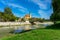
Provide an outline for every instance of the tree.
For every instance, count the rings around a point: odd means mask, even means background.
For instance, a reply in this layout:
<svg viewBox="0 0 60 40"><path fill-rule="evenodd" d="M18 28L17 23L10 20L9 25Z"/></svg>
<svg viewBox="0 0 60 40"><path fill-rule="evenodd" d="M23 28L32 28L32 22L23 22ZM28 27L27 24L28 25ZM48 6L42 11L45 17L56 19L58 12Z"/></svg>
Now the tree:
<svg viewBox="0 0 60 40"><path fill-rule="evenodd" d="M8 7L7 6L4 10L4 13L7 14L12 14L12 10Z"/></svg>
<svg viewBox="0 0 60 40"><path fill-rule="evenodd" d="M55 25L56 21L59 21L60 19L60 0L53 0L53 4L52 2L54 12L50 17L50 18L54 23Z"/></svg>
<svg viewBox="0 0 60 40"><path fill-rule="evenodd" d="M7 7L4 9L4 13L5 21L15 21L16 17L13 15L12 10L8 7Z"/></svg>
<svg viewBox="0 0 60 40"><path fill-rule="evenodd" d="M3 18L3 14L4 16L3 12L0 12L0 21L4 21Z"/></svg>
<svg viewBox="0 0 60 40"><path fill-rule="evenodd" d="M23 18L20 19L22 20L20 21L25 22L25 19Z"/></svg>
<svg viewBox="0 0 60 40"><path fill-rule="evenodd" d="M8 7L7 6L4 10L4 12L0 12L0 21L14 21L19 19L19 18L15 16L12 12L12 10Z"/></svg>

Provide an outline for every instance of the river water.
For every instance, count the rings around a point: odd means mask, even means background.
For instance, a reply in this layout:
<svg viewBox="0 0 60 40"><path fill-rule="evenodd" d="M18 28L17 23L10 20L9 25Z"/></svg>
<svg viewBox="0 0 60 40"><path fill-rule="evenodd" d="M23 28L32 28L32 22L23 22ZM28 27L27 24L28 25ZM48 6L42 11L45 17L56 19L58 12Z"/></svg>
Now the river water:
<svg viewBox="0 0 60 40"><path fill-rule="evenodd" d="M13 33L19 33L23 31L24 30L28 30L40 28L45 28L45 27L49 25L47 24L38 24L36 25L26 25L14 26L2 27L0 29L0 37L8 34L11 34L9 33L13 31Z"/></svg>

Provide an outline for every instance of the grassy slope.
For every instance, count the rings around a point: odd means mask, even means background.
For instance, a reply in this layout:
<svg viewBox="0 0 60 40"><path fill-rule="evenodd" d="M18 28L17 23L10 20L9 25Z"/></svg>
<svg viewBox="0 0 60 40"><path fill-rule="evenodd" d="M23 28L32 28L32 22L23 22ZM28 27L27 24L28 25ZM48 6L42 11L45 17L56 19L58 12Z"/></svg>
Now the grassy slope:
<svg viewBox="0 0 60 40"><path fill-rule="evenodd" d="M13 36L7 37L0 39L1 40L60 40L60 30L47 29L36 29L38 30L34 30L20 34L17 34Z"/></svg>

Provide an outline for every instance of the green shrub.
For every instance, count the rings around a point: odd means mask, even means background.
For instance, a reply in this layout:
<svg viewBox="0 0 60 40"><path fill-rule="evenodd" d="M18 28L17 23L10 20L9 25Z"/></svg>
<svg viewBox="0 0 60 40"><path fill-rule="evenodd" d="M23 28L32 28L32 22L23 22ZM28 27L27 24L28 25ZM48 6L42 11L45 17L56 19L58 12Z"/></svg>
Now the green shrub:
<svg viewBox="0 0 60 40"><path fill-rule="evenodd" d="M52 29L60 29L60 23L56 24L50 26L48 26L45 28Z"/></svg>

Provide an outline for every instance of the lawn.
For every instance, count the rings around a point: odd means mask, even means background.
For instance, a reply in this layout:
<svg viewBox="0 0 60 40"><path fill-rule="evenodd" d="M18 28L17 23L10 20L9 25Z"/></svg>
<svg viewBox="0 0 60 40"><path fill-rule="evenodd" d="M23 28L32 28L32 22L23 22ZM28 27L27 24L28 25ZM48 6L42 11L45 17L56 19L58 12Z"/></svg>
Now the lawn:
<svg viewBox="0 0 60 40"><path fill-rule="evenodd" d="M60 40L60 30L50 29L35 29L37 30L32 30L28 32L23 33L14 35L14 36L5 37L0 39L1 40Z"/></svg>
<svg viewBox="0 0 60 40"><path fill-rule="evenodd" d="M55 22L58 23L60 23L60 21Z"/></svg>

